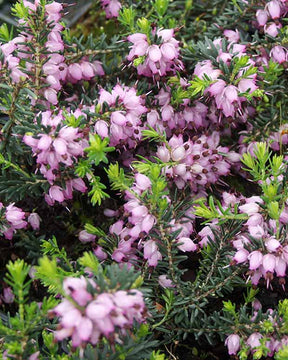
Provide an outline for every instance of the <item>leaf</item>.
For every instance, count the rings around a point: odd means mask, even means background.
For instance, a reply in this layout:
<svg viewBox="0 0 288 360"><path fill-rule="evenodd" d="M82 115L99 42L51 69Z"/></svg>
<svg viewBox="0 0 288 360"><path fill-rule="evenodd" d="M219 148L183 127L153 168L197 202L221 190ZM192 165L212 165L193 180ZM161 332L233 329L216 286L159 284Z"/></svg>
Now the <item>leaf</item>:
<svg viewBox="0 0 288 360"><path fill-rule="evenodd" d="M85 252L82 257L78 259L78 263L84 267L88 267L90 269L96 274L97 274L99 265L99 262L96 256L91 252Z"/></svg>
<svg viewBox="0 0 288 360"><path fill-rule="evenodd" d="M88 157L90 162L92 162L96 165L97 165L101 162L108 163L108 158L107 160L106 154L107 152L111 152L115 150L115 149L116 148L107 146L109 143L109 138L105 138L102 140L100 136L98 134L94 134L94 135L90 133L89 136L89 144L91 145L83 150L88 153Z"/></svg>

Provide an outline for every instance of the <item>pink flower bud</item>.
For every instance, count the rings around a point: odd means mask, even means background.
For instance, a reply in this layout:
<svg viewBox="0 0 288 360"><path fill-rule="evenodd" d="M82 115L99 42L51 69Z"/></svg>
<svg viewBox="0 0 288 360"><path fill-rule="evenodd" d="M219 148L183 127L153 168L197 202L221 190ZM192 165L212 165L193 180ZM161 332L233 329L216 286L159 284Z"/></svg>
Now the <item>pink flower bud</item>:
<svg viewBox="0 0 288 360"><path fill-rule="evenodd" d="M113 113L112 111L111 118L111 122L112 122L117 125L121 126L125 126L127 122L127 120L125 116L119 111L114 111Z"/></svg>
<svg viewBox="0 0 288 360"><path fill-rule="evenodd" d="M264 27L264 32L272 37L276 37L278 34L280 28L282 27L281 24L276 25L275 23L270 23L272 24L266 25Z"/></svg>
<svg viewBox="0 0 288 360"><path fill-rule="evenodd" d="M164 58L171 61L172 60L176 57L177 57L177 51L175 47L175 46L170 43L165 43L161 45L161 52Z"/></svg>
<svg viewBox="0 0 288 360"><path fill-rule="evenodd" d="M3 295L1 297L4 302L8 304L10 304L14 302L14 299L15 297L13 293L11 288L9 287L7 287L3 289Z"/></svg>
<svg viewBox="0 0 288 360"><path fill-rule="evenodd" d="M78 81L82 79L82 70L80 65L76 63L69 65L68 69L69 73L73 79L78 80Z"/></svg>
<svg viewBox="0 0 288 360"><path fill-rule="evenodd" d="M38 230L40 227L40 223L41 219L39 215L36 213L31 213L28 218L28 222L29 222L33 229L34 230Z"/></svg>
<svg viewBox="0 0 288 360"><path fill-rule="evenodd" d="M160 60L162 55L161 56L161 52L158 46L159 45L151 45L150 47L149 45L148 51L148 55L151 61L156 62Z"/></svg>
<svg viewBox="0 0 288 360"><path fill-rule="evenodd" d="M112 225L110 226L109 230L110 234L113 234L120 235L120 234L123 229L124 222L121 220L118 221Z"/></svg>
<svg viewBox="0 0 288 360"><path fill-rule="evenodd" d="M67 153L67 148L66 141L60 138L58 138L53 141L53 146L55 150L59 155L63 155ZM38 146L39 148L39 145Z"/></svg>
<svg viewBox="0 0 288 360"><path fill-rule="evenodd" d="M257 20L259 25L262 26L263 26L267 23L268 19L268 15L266 11L261 9L259 9L258 11L257 9L256 16Z"/></svg>
<svg viewBox="0 0 288 360"><path fill-rule="evenodd" d="M279 2L275 0L272 0L266 4L266 9L267 9L269 13L273 20L274 19L278 19L280 16L281 10Z"/></svg>
<svg viewBox="0 0 288 360"><path fill-rule="evenodd" d="M163 287L164 288L168 288L175 287L175 284L174 286L172 280L168 279L167 276L168 275L160 275L158 279L158 281L159 285Z"/></svg>
<svg viewBox="0 0 288 360"><path fill-rule="evenodd" d="M83 193L87 191L87 187L84 182L81 178L76 178L71 180L72 187L76 190L77 190Z"/></svg>
<svg viewBox="0 0 288 360"><path fill-rule="evenodd" d="M149 178L147 176L140 173L136 173L138 174L135 174L136 185L140 190L144 191L151 187L151 182Z"/></svg>
<svg viewBox="0 0 288 360"><path fill-rule="evenodd" d="M52 14L56 14L62 11L63 8L62 4L59 3L55 1L51 2L53 3L47 4L45 6L45 11L46 9L47 13Z"/></svg>
<svg viewBox="0 0 288 360"><path fill-rule="evenodd" d="M246 343L253 349L261 345L260 341L259 341L262 337L263 336L259 333L252 333L247 340Z"/></svg>
<svg viewBox="0 0 288 360"><path fill-rule="evenodd" d="M242 248L243 249L239 249L235 254L233 258L234 261L238 264L238 263L242 263L246 261L248 258L249 253L246 249Z"/></svg>
<svg viewBox="0 0 288 360"><path fill-rule="evenodd" d="M278 277L284 277L286 276L286 272L287 264L285 260L279 257L276 257L276 259L275 270Z"/></svg>
<svg viewBox="0 0 288 360"><path fill-rule="evenodd" d="M173 161L179 161L183 159L185 157L186 153L184 146L180 146L172 151L172 155L171 156Z"/></svg>
<svg viewBox="0 0 288 360"><path fill-rule="evenodd" d="M251 226L263 225L262 224L263 222L263 218L261 214L257 213L253 214L253 215L249 217L248 222L247 220L246 225Z"/></svg>
<svg viewBox="0 0 288 360"><path fill-rule="evenodd" d="M269 252L273 252L277 251L280 247L282 247L279 241L273 238L271 238L265 242L265 245L267 249Z"/></svg>
<svg viewBox="0 0 288 360"><path fill-rule="evenodd" d="M197 246L190 238L184 237L180 237L182 238L177 239L177 246L181 251L186 252L196 251L197 250Z"/></svg>
<svg viewBox="0 0 288 360"><path fill-rule="evenodd" d="M170 153L168 149L164 146L160 146L159 148L158 146L157 152L156 154L158 158L164 162L165 162L165 163L170 161Z"/></svg>
<svg viewBox="0 0 288 360"><path fill-rule="evenodd" d="M153 215L149 214L147 215L146 215L142 221L141 226L141 231L143 231L148 234L154 225L155 221L155 219Z"/></svg>
<svg viewBox="0 0 288 360"><path fill-rule="evenodd" d="M64 197L62 189L58 186L56 185L54 185L50 187L49 191L49 195L52 200L55 200L59 202L63 202L64 201Z"/></svg>
<svg viewBox="0 0 288 360"><path fill-rule="evenodd" d="M263 258L262 262L263 268L266 273L269 272L273 273L275 269L276 261L276 257L272 254L267 254L263 256Z"/></svg>
<svg viewBox="0 0 288 360"><path fill-rule="evenodd" d="M254 251L250 253L248 257L249 263L249 268L250 270L254 270L258 269L261 264L262 264L263 256L261 252L259 251Z"/></svg>
<svg viewBox="0 0 288 360"><path fill-rule="evenodd" d="M39 141L37 146L39 150L48 150L52 142L52 138L48 135L44 134L45 135L42 135Z"/></svg>
<svg viewBox="0 0 288 360"><path fill-rule="evenodd" d="M282 224L287 224L288 222L288 213L287 209L284 209L280 215L280 218L279 219Z"/></svg>
<svg viewBox="0 0 288 360"><path fill-rule="evenodd" d="M270 56L272 57L273 61L278 62L280 64L286 61L287 59L287 51L283 46L277 45L278 46L274 46L270 52Z"/></svg>
<svg viewBox="0 0 288 360"><path fill-rule="evenodd" d="M101 246L97 246L93 251L96 257L101 261L105 260L108 256L107 255L103 250Z"/></svg>
<svg viewBox="0 0 288 360"><path fill-rule="evenodd" d="M48 101L49 102L54 105L56 105L58 102L57 93L55 89L49 88L44 91L44 96Z"/></svg>
<svg viewBox="0 0 288 360"><path fill-rule="evenodd" d="M260 209L258 204L254 203L246 203L246 204L239 206L239 210L243 213L245 213L249 215L250 216L259 212Z"/></svg>
<svg viewBox="0 0 288 360"><path fill-rule="evenodd" d="M100 121L97 121L94 128L95 132L101 136L103 138L109 137L108 136L108 126L106 122L102 120L98 120Z"/></svg>
<svg viewBox="0 0 288 360"><path fill-rule="evenodd" d="M96 236L87 232L86 230L82 230L79 234L79 240L83 243L93 242L96 238Z"/></svg>
<svg viewBox="0 0 288 360"><path fill-rule="evenodd" d="M232 334L228 336L225 341L225 345L228 347L228 351L229 355L236 355L238 351L240 348L240 339L239 335L235 334Z"/></svg>
<svg viewBox="0 0 288 360"><path fill-rule="evenodd" d="M95 72L94 68L92 64L86 61L85 61L80 64L83 76L85 79L89 80L93 78L95 74Z"/></svg>

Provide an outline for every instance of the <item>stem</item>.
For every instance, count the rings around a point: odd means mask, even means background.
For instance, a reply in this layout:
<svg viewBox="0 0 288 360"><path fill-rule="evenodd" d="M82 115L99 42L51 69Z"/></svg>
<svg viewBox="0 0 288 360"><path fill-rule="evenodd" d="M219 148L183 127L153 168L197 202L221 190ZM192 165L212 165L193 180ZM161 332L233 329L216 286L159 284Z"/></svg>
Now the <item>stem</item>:
<svg viewBox="0 0 288 360"><path fill-rule="evenodd" d="M71 63L80 58L87 56L93 56L101 54L108 54L118 52L122 52L126 51L126 48L114 48L112 49L91 50L89 49L82 51L80 51L76 53L70 54L72 53L68 53L64 54L64 55L67 60L67 64Z"/></svg>
<svg viewBox="0 0 288 360"><path fill-rule="evenodd" d="M172 280L175 285L176 285L177 289L182 297L184 298L185 296L177 280L176 275L173 264L172 245L167 236L166 231L163 227L162 222L161 224L160 219L158 219L159 221L159 228L162 239L164 240L166 245L167 253L169 264L169 268L171 275Z"/></svg>
<svg viewBox="0 0 288 360"><path fill-rule="evenodd" d="M200 301L204 298L208 297L208 296L213 294L219 289L220 289L225 286L226 282L227 283L237 276L238 276L241 271L241 269L237 268L232 274L226 278L221 282L211 289L201 294L197 297L193 299L195 302L199 302Z"/></svg>

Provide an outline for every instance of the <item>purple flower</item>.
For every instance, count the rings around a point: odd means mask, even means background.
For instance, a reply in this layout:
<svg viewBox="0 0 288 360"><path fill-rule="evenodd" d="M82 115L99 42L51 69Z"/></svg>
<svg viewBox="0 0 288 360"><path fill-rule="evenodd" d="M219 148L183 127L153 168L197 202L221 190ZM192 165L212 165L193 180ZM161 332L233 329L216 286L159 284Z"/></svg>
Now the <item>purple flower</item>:
<svg viewBox="0 0 288 360"><path fill-rule="evenodd" d="M263 257L262 253L259 251L254 251L250 253L248 257L249 263L249 268L250 270L254 270L258 269L261 264L262 266Z"/></svg>
<svg viewBox="0 0 288 360"><path fill-rule="evenodd" d="M186 252L196 251L197 249L197 245L195 245L193 241L189 238L185 237L179 237L181 238L177 239L177 246L181 251Z"/></svg>
<svg viewBox="0 0 288 360"><path fill-rule="evenodd" d="M89 234L86 230L82 230L79 234L79 239L82 243L93 242L96 238L96 236L92 234Z"/></svg>
<svg viewBox="0 0 288 360"><path fill-rule="evenodd" d="M266 8L270 15L272 19L278 19L280 17L281 9L279 2L276 0L272 0L266 4Z"/></svg>
<svg viewBox="0 0 288 360"><path fill-rule="evenodd" d="M34 230L39 230L40 226L40 222L41 220L40 216L36 213L31 213L28 218L28 222L29 222L33 229Z"/></svg>
<svg viewBox="0 0 288 360"><path fill-rule="evenodd" d="M261 345L260 341L259 341L262 337L263 336L259 333L252 333L247 340L246 343L253 349Z"/></svg>
<svg viewBox="0 0 288 360"><path fill-rule="evenodd" d="M240 339L239 335L235 334L232 334L228 336L225 341L225 345L228 347L228 351L229 355L236 355L238 351L240 348Z"/></svg>
<svg viewBox="0 0 288 360"><path fill-rule="evenodd" d="M244 262L248 259L249 251L243 248L241 249L239 249L235 254L233 258L233 259L237 264L239 263L243 263Z"/></svg>

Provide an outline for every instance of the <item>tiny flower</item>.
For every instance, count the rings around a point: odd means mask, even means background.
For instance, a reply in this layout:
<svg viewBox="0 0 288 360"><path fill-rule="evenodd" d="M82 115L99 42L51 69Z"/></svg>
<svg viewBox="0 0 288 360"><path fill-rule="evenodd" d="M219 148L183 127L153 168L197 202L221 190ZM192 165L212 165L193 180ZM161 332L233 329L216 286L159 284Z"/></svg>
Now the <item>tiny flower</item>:
<svg viewBox="0 0 288 360"><path fill-rule="evenodd" d="M64 201L64 197L62 189L58 186L56 185L54 185L50 187L49 191L49 195L52 200L55 200L59 202L63 202Z"/></svg>
<svg viewBox="0 0 288 360"><path fill-rule="evenodd" d="M171 156L173 161L179 161L183 159L185 157L186 153L184 146L179 146L179 147L173 150Z"/></svg>
<svg viewBox="0 0 288 360"><path fill-rule="evenodd" d="M287 60L287 50L283 46L277 45L275 46L274 46L270 52L270 56L272 57L273 61L277 62L280 64L281 64Z"/></svg>
<svg viewBox="0 0 288 360"><path fill-rule="evenodd" d="M237 264L239 263L243 263L244 262L248 259L249 251L243 248L241 249L239 249L235 254L233 258L233 259Z"/></svg>
<svg viewBox="0 0 288 360"><path fill-rule="evenodd" d="M79 234L79 240L83 243L93 242L96 238L96 236L87 232L86 230L82 230Z"/></svg>
<svg viewBox="0 0 288 360"><path fill-rule="evenodd" d="M177 246L180 250L184 252L189 251L187 252L195 251L197 250L197 246L190 238L184 237L180 237L182 238L177 239Z"/></svg>
<svg viewBox="0 0 288 360"><path fill-rule="evenodd" d="M159 285L163 287L164 288L170 288L175 286L172 281L173 280L168 279L167 276L168 275L160 275L158 279L158 281Z"/></svg>
<svg viewBox="0 0 288 360"><path fill-rule="evenodd" d="M232 334L228 336L225 341L225 345L228 347L228 351L229 355L236 355L238 351L240 348L240 339L239 335L235 334Z"/></svg>
<svg viewBox="0 0 288 360"><path fill-rule="evenodd" d="M258 11L257 9L256 16L257 20L259 25L262 26L263 26L267 23L268 19L268 15L266 11L261 9L259 9Z"/></svg>
<svg viewBox="0 0 288 360"><path fill-rule="evenodd" d="M281 10L279 2L276 0L272 0L266 4L266 8L268 11L272 19L276 19L280 17Z"/></svg>
<svg viewBox="0 0 288 360"><path fill-rule="evenodd" d="M275 269L276 261L276 257L272 254L267 254L263 256L262 262L263 268L266 273L269 272L273 273Z"/></svg>
<svg viewBox="0 0 288 360"><path fill-rule="evenodd" d="M136 185L140 190L144 191L151 187L151 180L145 175L138 173L136 174L135 175Z"/></svg>
<svg viewBox="0 0 288 360"><path fill-rule="evenodd" d="M262 337L263 336L259 333L252 333L247 340L246 343L253 349L261 345L260 341L259 341Z"/></svg>
<svg viewBox="0 0 288 360"><path fill-rule="evenodd" d="M254 270L258 269L261 264L262 264L263 256L261 252L259 251L254 251L250 253L248 257L249 263L249 268L250 270Z"/></svg>
<svg viewBox="0 0 288 360"><path fill-rule="evenodd" d="M41 220L40 216L36 213L31 213L28 218L28 222L29 222L33 229L34 230L39 230L40 226L40 222Z"/></svg>
<svg viewBox="0 0 288 360"><path fill-rule="evenodd" d="M10 304L14 302L14 299L15 297L12 291L11 287L5 287L3 290L3 296L2 294L1 298L5 303Z"/></svg>
<svg viewBox="0 0 288 360"><path fill-rule="evenodd" d="M265 242L265 245L268 251L270 252L274 252L278 250L281 246L280 242L277 240L273 238L271 238Z"/></svg>
<svg viewBox="0 0 288 360"><path fill-rule="evenodd" d="M258 204L254 203L246 203L246 204L239 206L239 210L243 213L245 213L249 215L250 216L254 214L258 213L260 208Z"/></svg>

